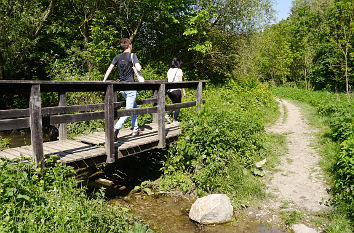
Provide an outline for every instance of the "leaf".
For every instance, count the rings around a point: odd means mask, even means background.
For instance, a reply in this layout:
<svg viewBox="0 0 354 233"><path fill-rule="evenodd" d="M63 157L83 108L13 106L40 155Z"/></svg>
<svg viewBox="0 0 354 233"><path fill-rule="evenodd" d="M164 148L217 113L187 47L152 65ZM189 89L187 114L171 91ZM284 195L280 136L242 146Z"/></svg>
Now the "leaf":
<svg viewBox="0 0 354 233"><path fill-rule="evenodd" d="M143 191L147 193L149 196L153 194L153 193L150 188L144 188Z"/></svg>
<svg viewBox="0 0 354 233"><path fill-rule="evenodd" d="M264 171L263 171L259 169L255 169L252 171L254 175L262 177L265 175Z"/></svg>
<svg viewBox="0 0 354 233"><path fill-rule="evenodd" d="M30 201L30 197L26 195L18 194L17 197L19 199L23 199L27 201Z"/></svg>
<svg viewBox="0 0 354 233"><path fill-rule="evenodd" d="M265 157L265 159L256 163L255 166L258 168L262 168L262 166L266 163L267 159Z"/></svg>

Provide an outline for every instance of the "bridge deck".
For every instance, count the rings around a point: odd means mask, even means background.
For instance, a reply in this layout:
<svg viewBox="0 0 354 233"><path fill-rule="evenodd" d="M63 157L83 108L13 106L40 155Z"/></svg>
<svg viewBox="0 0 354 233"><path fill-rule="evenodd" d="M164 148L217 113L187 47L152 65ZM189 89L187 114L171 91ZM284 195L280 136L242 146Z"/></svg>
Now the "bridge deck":
<svg viewBox="0 0 354 233"><path fill-rule="evenodd" d="M46 158L54 156L58 158L58 161L67 164L75 163L77 167L88 166L94 159L96 163L102 162L106 160L106 155L104 146L105 142L105 132L95 132L95 133L88 135L76 137L72 140L67 140L47 142L43 143L43 148ZM118 142L115 142L115 151L119 158L136 154L156 148L159 142L158 137L158 125L153 123L141 127L143 132L141 135L133 137L130 129L122 129L119 134ZM22 146L20 147L12 148L0 151L0 158L15 159L21 159L21 156L32 158L32 146ZM180 127L172 124L166 124L166 141L170 142L175 140L181 131Z"/></svg>

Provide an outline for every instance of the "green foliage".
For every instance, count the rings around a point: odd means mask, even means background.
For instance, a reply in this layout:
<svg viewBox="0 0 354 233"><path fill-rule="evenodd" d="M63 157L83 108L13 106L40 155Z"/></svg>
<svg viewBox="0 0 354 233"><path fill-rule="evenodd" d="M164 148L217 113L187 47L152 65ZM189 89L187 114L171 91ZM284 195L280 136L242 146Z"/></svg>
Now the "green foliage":
<svg viewBox="0 0 354 233"><path fill-rule="evenodd" d="M299 211L286 212L282 211L284 212L281 212L281 217L285 222L286 225L290 226L294 224L300 223L303 217L303 213L297 212Z"/></svg>
<svg viewBox="0 0 354 233"><path fill-rule="evenodd" d="M241 69L236 72L243 73L247 75L252 74L262 81L270 82L276 85L290 82L295 84L299 87L303 87L309 90L312 89L342 90L350 93L350 86L353 85L353 55L352 51L354 42L353 32L353 19L354 13L352 1L344 0L298 0L293 2L290 16L285 20L266 28L263 32L257 32L252 34L239 44Z"/></svg>
<svg viewBox="0 0 354 233"><path fill-rule="evenodd" d="M47 164L46 168L42 171L28 162L14 163L13 161L1 160L0 165L0 231L3 232L127 232L131 230L134 232L146 232L133 230L143 228L147 231L146 226L141 226L141 224L131 225L135 221L131 216L127 214L125 209L117 205L109 205L105 199L103 190L90 199L86 196L84 188L81 188L73 175L73 169L59 164L55 165L51 164Z"/></svg>
<svg viewBox="0 0 354 233"><path fill-rule="evenodd" d="M331 159L328 171L333 175L332 188L331 193L332 193L334 204L342 211L346 213L349 217L353 218L354 200L354 101L343 94L339 95L323 91L321 92L312 92L299 89L283 88L276 88L275 91L278 96L297 100L308 103L316 108L319 115L325 119L331 130L329 134L331 140L336 144L334 156Z"/></svg>
<svg viewBox="0 0 354 233"><path fill-rule="evenodd" d="M252 86L243 86L231 81L227 85L220 87L215 86L207 88L205 95L206 103L200 111L195 113L194 109L183 112L183 132L177 144L171 147L166 155L163 169L165 176L159 187L166 190L177 187L184 192L190 192L195 190L198 195L202 195L212 192L221 192L226 193L239 205L242 201L237 198L253 197L251 199L262 194L262 184L251 172L255 163L265 158L267 152L265 146L266 139L264 132L265 108L271 108L275 112L276 106L268 89L259 83Z"/></svg>
<svg viewBox="0 0 354 233"><path fill-rule="evenodd" d="M0 150L7 149L11 139L9 138L2 138L0 135Z"/></svg>

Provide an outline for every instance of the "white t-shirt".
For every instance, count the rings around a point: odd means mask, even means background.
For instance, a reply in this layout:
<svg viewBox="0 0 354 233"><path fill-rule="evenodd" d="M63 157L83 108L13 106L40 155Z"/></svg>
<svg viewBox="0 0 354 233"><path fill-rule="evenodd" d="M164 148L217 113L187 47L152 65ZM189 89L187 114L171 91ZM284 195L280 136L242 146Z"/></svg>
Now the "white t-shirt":
<svg viewBox="0 0 354 233"><path fill-rule="evenodd" d="M183 73L181 69L177 68L170 68L167 73L168 82L179 82L179 77L183 76ZM169 92L176 90L180 90L178 89L170 89L167 91L171 91Z"/></svg>

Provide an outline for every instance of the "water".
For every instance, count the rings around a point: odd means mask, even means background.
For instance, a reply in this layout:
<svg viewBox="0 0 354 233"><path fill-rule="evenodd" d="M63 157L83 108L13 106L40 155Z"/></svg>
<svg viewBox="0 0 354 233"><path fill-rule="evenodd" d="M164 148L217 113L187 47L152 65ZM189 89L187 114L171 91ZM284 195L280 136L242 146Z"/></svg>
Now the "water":
<svg viewBox="0 0 354 233"><path fill-rule="evenodd" d="M180 195L171 196L164 194L153 195L149 196L145 194L137 193L132 193L125 197L118 197L110 201L114 203L117 202L130 208L132 213L136 216L140 216L145 221L149 223L152 228L158 232L181 233L190 233L194 232L207 233L232 233L236 232L245 233L283 233L284 231L277 227L273 226L268 226L262 223L260 223L243 215L236 216L231 223L210 225L201 225L190 220L188 216L190 208L195 200L196 199L184 197Z"/></svg>
<svg viewBox="0 0 354 233"><path fill-rule="evenodd" d="M134 187L141 184L141 182L149 180L152 181L159 179L162 175L160 169L163 156L159 155L158 150L139 156L134 156L121 159L116 163L100 169L94 169L82 171L77 178L87 180L88 192L93 192L101 187L106 187L106 195L112 203L118 203L129 208L134 216L140 216L145 222L149 223L151 228L157 232L180 233L213 233L232 233L237 232L244 233L284 233L281 229L275 226L269 226L254 219L250 218L244 214L240 214L236 215L231 223L212 225L201 225L190 220L188 216L191 205L195 202L195 197L182 195L161 193L154 194L149 196L145 193L133 192Z"/></svg>
<svg viewBox="0 0 354 233"><path fill-rule="evenodd" d="M31 138L29 130L14 130L10 131L0 131L0 138L5 138L9 139L9 144L7 145L11 148L23 146L32 144L31 143Z"/></svg>
<svg viewBox="0 0 354 233"><path fill-rule="evenodd" d="M19 129L21 130L16 130L0 131L0 138L5 138L9 139L9 145L8 143L9 148L31 145L31 134L29 129ZM58 130L53 126L46 126L48 127L43 127L43 141L45 142L57 140L58 134Z"/></svg>

